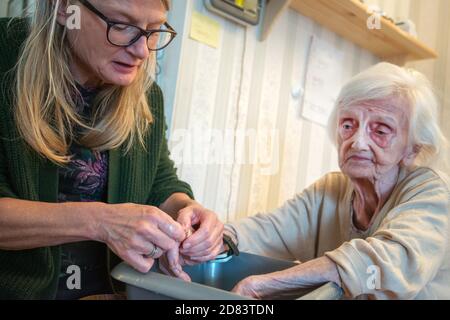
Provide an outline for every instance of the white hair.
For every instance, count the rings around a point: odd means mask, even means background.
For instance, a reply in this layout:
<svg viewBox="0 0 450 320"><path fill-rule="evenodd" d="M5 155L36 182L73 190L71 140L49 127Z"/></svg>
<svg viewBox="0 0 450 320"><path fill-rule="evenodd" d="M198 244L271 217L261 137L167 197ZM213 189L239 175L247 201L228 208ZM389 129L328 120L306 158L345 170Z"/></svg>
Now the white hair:
<svg viewBox="0 0 450 320"><path fill-rule="evenodd" d="M407 101L411 110L410 127L410 143L414 146L419 146L420 150L415 160L416 165L432 166L446 156L443 151L447 149L447 141L438 124L438 102L431 84L423 74L413 69L403 68L383 61L369 68L350 79L341 90L329 119L329 134L333 143L337 143L338 109L358 102L396 97L401 97Z"/></svg>

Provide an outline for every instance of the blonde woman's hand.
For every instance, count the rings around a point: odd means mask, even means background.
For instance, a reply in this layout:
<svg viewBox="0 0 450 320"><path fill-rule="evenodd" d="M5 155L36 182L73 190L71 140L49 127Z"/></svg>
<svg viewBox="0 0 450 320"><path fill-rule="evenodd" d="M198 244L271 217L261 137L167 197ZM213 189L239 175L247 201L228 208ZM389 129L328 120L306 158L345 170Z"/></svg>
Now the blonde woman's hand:
<svg viewBox="0 0 450 320"><path fill-rule="evenodd" d="M133 204L106 204L101 208L99 208L99 217L96 228L98 236L96 240L106 243L111 250L131 266L137 270L144 273L148 272L153 265L154 260L158 258L167 252L173 261L177 261L179 243L185 239L185 232L180 224L172 219L171 217L156 207ZM151 257L147 255L154 253Z"/></svg>
<svg viewBox="0 0 450 320"><path fill-rule="evenodd" d="M185 272L183 271L182 267L187 265L192 266L200 263L201 262L191 260L188 256L180 254L179 252L176 253L172 252L168 252L161 256L159 260L159 267L162 272L168 275L180 278L181 279L190 282L191 280L190 276ZM185 229L185 241L196 231L191 227Z"/></svg>
<svg viewBox="0 0 450 320"><path fill-rule="evenodd" d="M162 272L168 275L179 278L185 281L190 282L191 280L190 276L185 272L183 271L182 266L186 265L187 263L179 253L178 248L177 249L169 250L159 258L159 267Z"/></svg>

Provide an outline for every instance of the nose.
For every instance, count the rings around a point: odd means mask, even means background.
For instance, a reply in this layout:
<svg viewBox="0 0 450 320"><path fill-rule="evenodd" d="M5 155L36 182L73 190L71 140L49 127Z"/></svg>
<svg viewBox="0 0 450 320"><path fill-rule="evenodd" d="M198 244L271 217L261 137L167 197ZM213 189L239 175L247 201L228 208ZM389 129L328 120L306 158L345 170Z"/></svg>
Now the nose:
<svg viewBox="0 0 450 320"><path fill-rule="evenodd" d="M147 42L147 38L144 36L141 37L132 45L126 48L128 52L137 58L141 60L146 60L149 56L149 51Z"/></svg>
<svg viewBox="0 0 450 320"><path fill-rule="evenodd" d="M352 149L357 150L369 150L369 137L365 129L360 127L354 135L353 134Z"/></svg>

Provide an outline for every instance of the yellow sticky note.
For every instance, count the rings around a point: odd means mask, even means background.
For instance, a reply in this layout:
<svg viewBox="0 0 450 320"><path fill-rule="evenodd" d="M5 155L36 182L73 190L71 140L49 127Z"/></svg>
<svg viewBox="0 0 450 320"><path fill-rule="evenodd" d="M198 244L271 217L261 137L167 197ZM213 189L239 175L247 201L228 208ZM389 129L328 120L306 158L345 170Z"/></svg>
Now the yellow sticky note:
<svg viewBox="0 0 450 320"><path fill-rule="evenodd" d="M245 1L246 0L235 0L236 7L237 6L238 6L242 8L244 7Z"/></svg>
<svg viewBox="0 0 450 320"><path fill-rule="evenodd" d="M213 19L203 15L197 12L193 12L191 26L190 37L195 40L208 45L215 48L219 47L221 29L221 25Z"/></svg>

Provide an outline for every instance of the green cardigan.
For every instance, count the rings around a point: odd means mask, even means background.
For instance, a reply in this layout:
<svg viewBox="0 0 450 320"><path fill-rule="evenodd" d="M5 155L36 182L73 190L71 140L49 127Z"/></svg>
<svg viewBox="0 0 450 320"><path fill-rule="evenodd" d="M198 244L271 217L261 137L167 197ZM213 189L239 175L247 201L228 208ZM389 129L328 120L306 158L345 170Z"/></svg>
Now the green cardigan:
<svg viewBox="0 0 450 320"><path fill-rule="evenodd" d="M20 48L28 33L27 21L23 19L15 19L9 24L10 19L2 18L0 22L0 172L0 197L6 197L45 202L57 202L58 183L57 166L38 155L19 137L13 118L14 106L12 102L14 67L19 55ZM190 186L177 178L174 163L170 160L165 133L163 99L161 89L155 83L149 93L150 104L155 120L145 138L147 152L138 143L126 156L122 150L109 150L108 196L107 203L133 203L159 206L172 194L176 192L184 193L193 198ZM0 251L0 299L53 299L56 292L60 262L60 246L55 246L21 251ZM110 268L118 262L118 258L110 252Z"/></svg>

